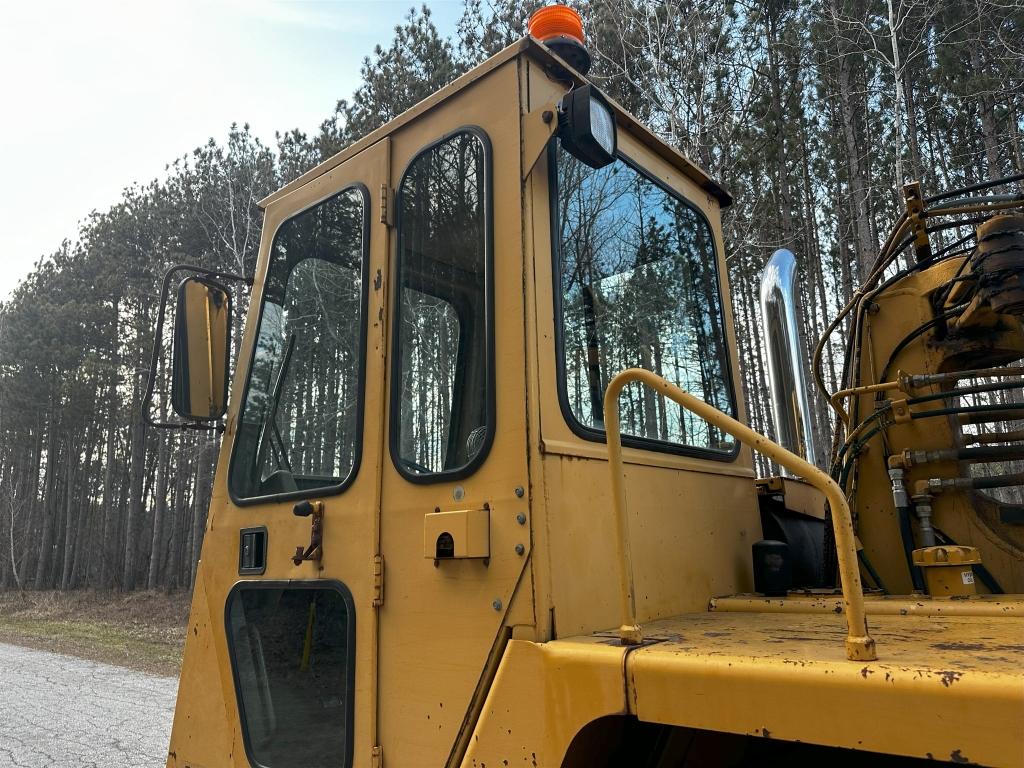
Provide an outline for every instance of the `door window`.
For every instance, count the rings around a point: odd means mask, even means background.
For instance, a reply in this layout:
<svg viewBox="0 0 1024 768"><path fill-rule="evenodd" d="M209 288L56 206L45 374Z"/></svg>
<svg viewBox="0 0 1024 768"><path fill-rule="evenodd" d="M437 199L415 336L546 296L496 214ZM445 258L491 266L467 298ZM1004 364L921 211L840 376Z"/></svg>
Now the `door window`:
<svg viewBox="0 0 1024 768"><path fill-rule="evenodd" d="M488 150L484 138L475 129L458 132L421 153L411 164L398 189L398 255L392 392L391 449L398 470L411 479L451 476L471 471L484 458L493 432L493 342L490 315L490 246Z"/></svg>
<svg viewBox="0 0 1024 768"><path fill-rule="evenodd" d="M229 596L227 604L227 629L244 739L250 762L262 768L284 768L291 765L307 768L345 768L351 764L353 711L353 672L355 616L351 596L340 584L330 586L308 585L239 584Z"/></svg>
<svg viewBox="0 0 1024 768"><path fill-rule="evenodd" d="M363 381L366 241L365 191L351 187L283 223L275 236L264 290L256 341L231 465L230 486L235 497L242 500L281 495L293 497L340 487L356 473L360 448Z"/></svg>

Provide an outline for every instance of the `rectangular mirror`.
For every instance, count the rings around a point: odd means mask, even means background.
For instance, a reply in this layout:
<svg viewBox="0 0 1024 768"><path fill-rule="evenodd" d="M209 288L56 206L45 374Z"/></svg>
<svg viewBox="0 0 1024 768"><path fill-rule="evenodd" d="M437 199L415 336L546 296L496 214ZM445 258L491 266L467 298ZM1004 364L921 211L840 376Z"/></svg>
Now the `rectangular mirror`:
<svg viewBox="0 0 1024 768"><path fill-rule="evenodd" d="M219 419L226 413L228 390L228 361L231 312L230 291L206 277L189 277L179 285L174 324L172 387L171 398L172 406L176 413L185 418L206 421Z"/></svg>

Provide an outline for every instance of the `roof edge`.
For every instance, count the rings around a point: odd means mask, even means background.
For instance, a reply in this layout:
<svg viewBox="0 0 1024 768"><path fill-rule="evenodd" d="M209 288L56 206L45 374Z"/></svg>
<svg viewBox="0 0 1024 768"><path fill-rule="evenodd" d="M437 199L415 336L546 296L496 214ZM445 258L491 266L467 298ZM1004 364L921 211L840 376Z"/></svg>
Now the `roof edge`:
<svg viewBox="0 0 1024 768"><path fill-rule="evenodd" d="M570 75L575 85L591 82L534 37L526 36L515 42L407 110L259 201L259 208L264 209L292 192L333 169L357 154L445 101L461 90L518 56L526 54L541 62L557 66L562 72ZM730 192L687 156L667 144L613 99L607 98L616 113L618 123L624 127L646 147L670 163L725 208L734 203Z"/></svg>

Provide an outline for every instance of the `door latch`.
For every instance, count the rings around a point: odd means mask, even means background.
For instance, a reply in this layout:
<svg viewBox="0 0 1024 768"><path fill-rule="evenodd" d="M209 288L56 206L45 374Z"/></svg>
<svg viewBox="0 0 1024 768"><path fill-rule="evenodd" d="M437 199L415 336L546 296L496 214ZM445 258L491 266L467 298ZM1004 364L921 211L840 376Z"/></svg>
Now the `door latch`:
<svg viewBox="0 0 1024 768"><path fill-rule="evenodd" d="M299 517L311 517L311 533L309 546L304 549L301 545L296 547L295 556L291 559L296 566L307 560L321 562L323 551L323 501L304 501L294 505L293 514Z"/></svg>

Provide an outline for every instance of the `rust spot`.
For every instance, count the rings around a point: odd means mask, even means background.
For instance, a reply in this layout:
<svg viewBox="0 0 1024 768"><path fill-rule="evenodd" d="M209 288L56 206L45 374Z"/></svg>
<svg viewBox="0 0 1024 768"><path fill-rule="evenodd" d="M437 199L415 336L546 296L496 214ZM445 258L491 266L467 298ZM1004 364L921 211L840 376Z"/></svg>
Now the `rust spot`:
<svg viewBox="0 0 1024 768"><path fill-rule="evenodd" d="M842 614L843 610L841 605L837 604L833 609L833 613L838 614Z"/></svg>
<svg viewBox="0 0 1024 768"><path fill-rule="evenodd" d="M944 687L950 687L951 685L962 677L962 673L955 671L940 671L939 674Z"/></svg>
<svg viewBox="0 0 1024 768"><path fill-rule="evenodd" d="M379 268L376 272L373 284L375 292L380 289L382 282L382 276L381 271Z"/></svg>
<svg viewBox="0 0 1024 768"><path fill-rule="evenodd" d="M715 632L709 631L704 633L704 636L713 638L716 637L725 637L730 636L731 633L727 632Z"/></svg>
<svg viewBox="0 0 1024 768"><path fill-rule="evenodd" d="M874 674L874 670L871 670L869 667L865 666L860 671L862 678L866 679L870 674Z"/></svg>
<svg viewBox="0 0 1024 768"><path fill-rule="evenodd" d="M769 738L771 737L771 733L770 732L767 728L763 727L762 726L761 732L761 736L765 738Z"/></svg>
<svg viewBox="0 0 1024 768"><path fill-rule="evenodd" d="M954 763L963 764L970 763L970 760L962 754L960 749L956 749L950 753L950 761Z"/></svg>
<svg viewBox="0 0 1024 768"><path fill-rule="evenodd" d="M947 643L937 643L932 645L933 648L940 650L960 650L965 651L984 650L986 646L980 643L967 643L949 642Z"/></svg>

